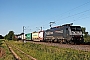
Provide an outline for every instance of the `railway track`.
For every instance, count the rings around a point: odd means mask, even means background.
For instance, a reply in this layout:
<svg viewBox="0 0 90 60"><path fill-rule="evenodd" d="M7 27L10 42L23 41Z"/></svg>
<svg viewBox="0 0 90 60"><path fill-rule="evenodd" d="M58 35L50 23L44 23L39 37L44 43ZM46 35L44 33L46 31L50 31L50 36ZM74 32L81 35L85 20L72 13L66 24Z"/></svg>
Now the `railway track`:
<svg viewBox="0 0 90 60"><path fill-rule="evenodd" d="M77 45L65 44L56 43L52 43L48 42L50 43L42 42L37 42L29 41L32 42L30 43L41 44L49 46L56 46L62 48L68 48L78 50L86 51L90 51L90 45Z"/></svg>
<svg viewBox="0 0 90 60"><path fill-rule="evenodd" d="M36 60L36 59L26 53L18 48L12 45L7 43L8 42L5 42L7 46L12 53L15 58L15 60ZM23 56L20 56L21 55ZM24 57L25 57L25 58L24 59Z"/></svg>

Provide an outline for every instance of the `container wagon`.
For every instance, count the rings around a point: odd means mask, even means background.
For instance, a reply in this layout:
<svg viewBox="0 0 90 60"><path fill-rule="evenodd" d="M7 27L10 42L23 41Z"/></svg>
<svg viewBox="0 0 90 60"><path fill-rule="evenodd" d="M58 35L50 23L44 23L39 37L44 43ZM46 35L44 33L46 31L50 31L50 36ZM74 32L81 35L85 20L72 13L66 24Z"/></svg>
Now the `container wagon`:
<svg viewBox="0 0 90 60"><path fill-rule="evenodd" d="M33 32L32 35L32 40L35 41L40 41L39 38L39 32Z"/></svg>
<svg viewBox="0 0 90 60"><path fill-rule="evenodd" d="M26 36L26 40L27 40L31 41L32 39L32 33L29 33L24 36Z"/></svg>
<svg viewBox="0 0 90 60"><path fill-rule="evenodd" d="M44 31L39 31L39 41L43 41L44 39Z"/></svg>

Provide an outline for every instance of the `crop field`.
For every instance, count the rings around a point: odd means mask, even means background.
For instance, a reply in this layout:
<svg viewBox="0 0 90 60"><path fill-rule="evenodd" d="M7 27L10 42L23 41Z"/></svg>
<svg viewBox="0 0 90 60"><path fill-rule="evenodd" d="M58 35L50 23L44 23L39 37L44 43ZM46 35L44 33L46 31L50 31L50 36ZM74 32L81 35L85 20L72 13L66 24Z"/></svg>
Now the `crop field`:
<svg viewBox="0 0 90 60"><path fill-rule="evenodd" d="M55 46L48 46L40 44L38 44L27 42L26 43L15 41L7 41L8 43L18 48L26 53L30 55L38 60L90 60L90 52L86 51L74 50L75 49L65 48L59 48ZM18 55L18 52L17 53ZM24 58L25 60L25 57ZM27 59L27 58L26 57L26 59Z"/></svg>

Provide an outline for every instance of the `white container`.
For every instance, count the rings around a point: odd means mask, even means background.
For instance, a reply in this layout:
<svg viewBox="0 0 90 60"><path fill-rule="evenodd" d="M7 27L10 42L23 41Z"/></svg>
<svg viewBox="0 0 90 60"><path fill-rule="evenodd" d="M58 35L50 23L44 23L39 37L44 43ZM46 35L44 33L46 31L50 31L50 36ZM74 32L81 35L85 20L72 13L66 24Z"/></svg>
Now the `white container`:
<svg viewBox="0 0 90 60"><path fill-rule="evenodd" d="M44 37L44 33L45 32L41 31L39 33L39 40L41 40L42 41Z"/></svg>

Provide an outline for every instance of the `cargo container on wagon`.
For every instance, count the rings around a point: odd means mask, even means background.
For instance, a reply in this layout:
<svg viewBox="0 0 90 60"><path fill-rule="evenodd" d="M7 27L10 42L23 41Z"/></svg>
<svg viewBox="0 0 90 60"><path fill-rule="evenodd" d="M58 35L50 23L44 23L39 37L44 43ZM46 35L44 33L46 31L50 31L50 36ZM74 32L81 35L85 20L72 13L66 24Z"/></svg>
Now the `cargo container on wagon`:
<svg viewBox="0 0 90 60"><path fill-rule="evenodd" d="M33 33L32 34L32 40L35 41L40 41L39 38L39 32L35 32Z"/></svg>
<svg viewBox="0 0 90 60"><path fill-rule="evenodd" d="M26 40L30 40L31 42L32 38L32 33L29 33L24 36L26 36Z"/></svg>
<svg viewBox="0 0 90 60"><path fill-rule="evenodd" d="M21 34L20 36L22 40L26 38L25 34Z"/></svg>
<svg viewBox="0 0 90 60"><path fill-rule="evenodd" d="M44 40L44 31L39 31L39 40L42 41Z"/></svg>

